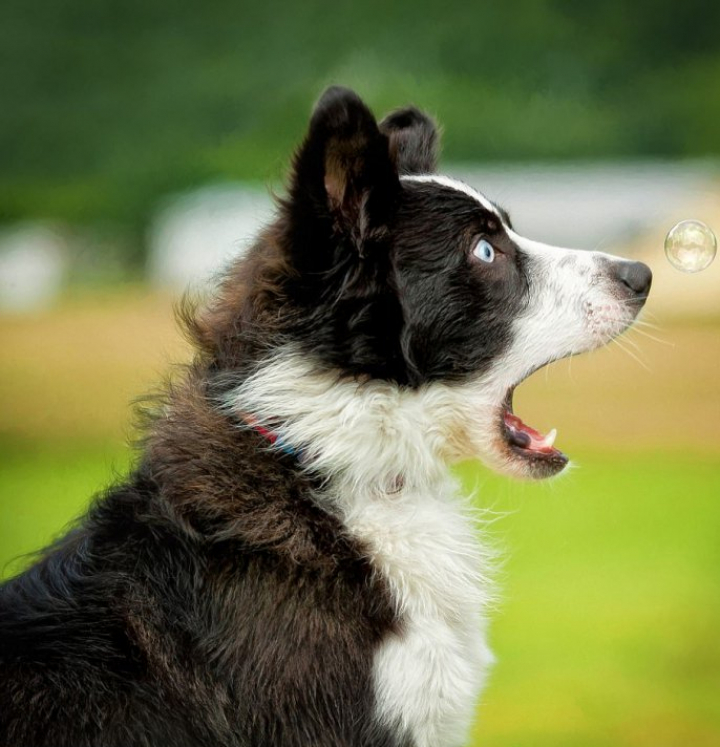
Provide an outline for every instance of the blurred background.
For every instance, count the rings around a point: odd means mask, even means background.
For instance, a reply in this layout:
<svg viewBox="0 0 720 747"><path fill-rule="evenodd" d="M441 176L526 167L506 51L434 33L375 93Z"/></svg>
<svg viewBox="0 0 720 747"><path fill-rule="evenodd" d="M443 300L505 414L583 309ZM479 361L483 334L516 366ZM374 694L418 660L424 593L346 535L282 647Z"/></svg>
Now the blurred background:
<svg viewBox="0 0 720 747"><path fill-rule="evenodd" d="M472 744L508 747L708 747L720 745L720 260L695 276L672 269L662 253L665 234L681 218L697 218L720 230L720 4L711 1L521 0L506 3L414 2L251 2L160 0L4 0L0 17L0 570L8 577L83 510L92 494L123 474L131 461L132 402L192 355L173 321L173 304L187 286L206 290L226 259L238 252L272 211L271 192L281 193L290 154L303 135L312 103L330 82L353 86L379 114L410 101L430 111L445 128L443 170L464 179L507 207L519 231L540 240L638 257L651 264L656 280L642 326L606 349L555 365L523 385L515 397L518 413L543 431L558 427L558 444L577 466L552 484L520 484L494 477L473 463L458 468L492 521L487 530L506 558L500 578L503 592L490 632L498 663L482 700Z"/></svg>

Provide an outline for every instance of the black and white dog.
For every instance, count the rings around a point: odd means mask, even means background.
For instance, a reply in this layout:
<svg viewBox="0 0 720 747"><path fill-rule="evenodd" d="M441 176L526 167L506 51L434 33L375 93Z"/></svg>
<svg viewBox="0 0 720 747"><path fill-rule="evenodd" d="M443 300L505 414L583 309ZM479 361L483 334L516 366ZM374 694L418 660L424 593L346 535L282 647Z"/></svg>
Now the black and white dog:
<svg viewBox="0 0 720 747"><path fill-rule="evenodd" d="M512 390L529 374L551 361L602 346L632 323L647 297L652 275L646 266L601 254L546 247L515 234L505 212L467 185L435 174L438 135L432 120L414 108L400 109L379 123L354 92L332 87L321 97L295 161L287 196L251 251L231 268L212 302L187 319L199 351L187 375L158 405L134 472L95 503L81 524L27 571L0 589L0 744L15 747L170 745L334 747L454 747L465 740L491 657L484 638L489 562L468 504L446 465L473 456L508 474L541 479L561 472L568 460L553 444L555 433L543 436L512 413Z"/></svg>

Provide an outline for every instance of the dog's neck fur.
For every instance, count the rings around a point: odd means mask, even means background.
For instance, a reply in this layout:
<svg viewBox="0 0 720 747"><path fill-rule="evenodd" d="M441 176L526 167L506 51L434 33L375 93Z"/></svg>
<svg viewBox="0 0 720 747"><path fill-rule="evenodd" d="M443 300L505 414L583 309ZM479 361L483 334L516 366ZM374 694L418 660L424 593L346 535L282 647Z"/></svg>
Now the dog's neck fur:
<svg viewBox="0 0 720 747"><path fill-rule="evenodd" d="M273 430L287 444L302 454L302 464L326 480L345 486L350 494L394 493L400 480L408 489L429 489L445 480L448 462L461 458L468 449L463 431L468 409L467 387L436 383L417 389L404 388L383 380L357 381L320 368L299 352L286 348L260 365L254 373L226 396L226 407L235 414L252 413L254 422Z"/></svg>

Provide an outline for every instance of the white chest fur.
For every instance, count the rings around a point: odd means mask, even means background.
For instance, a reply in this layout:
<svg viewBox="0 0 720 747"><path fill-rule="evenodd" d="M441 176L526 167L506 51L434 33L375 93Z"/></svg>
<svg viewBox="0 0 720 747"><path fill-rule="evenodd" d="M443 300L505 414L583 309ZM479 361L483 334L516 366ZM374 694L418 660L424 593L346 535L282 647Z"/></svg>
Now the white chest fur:
<svg viewBox="0 0 720 747"><path fill-rule="evenodd" d="M379 719L393 728L412 735L418 747L456 747L465 741L474 714L477 698L492 657L485 643L483 611L487 604L490 585L482 571L487 570L488 558L480 545L471 509L456 493L454 482L449 478L431 492L404 490L400 493L342 502L346 526L369 550L375 568L389 586L403 622L400 633L388 637L377 653L374 664L375 687Z"/></svg>

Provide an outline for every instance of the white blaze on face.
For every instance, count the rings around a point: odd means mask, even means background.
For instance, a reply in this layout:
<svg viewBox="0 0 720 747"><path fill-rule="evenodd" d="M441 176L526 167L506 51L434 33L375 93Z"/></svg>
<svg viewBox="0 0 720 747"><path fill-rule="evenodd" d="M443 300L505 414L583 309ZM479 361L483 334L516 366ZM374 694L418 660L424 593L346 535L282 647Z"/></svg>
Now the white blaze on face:
<svg viewBox="0 0 720 747"><path fill-rule="evenodd" d="M400 177L401 181L435 184L455 190L467 195L477 202L485 209L493 213L499 218L501 217L496 207L492 202L479 192L465 183L446 176L438 175L404 175Z"/></svg>
<svg viewBox="0 0 720 747"><path fill-rule="evenodd" d="M607 275L611 264L619 260L603 253L560 248L533 241L520 236L510 229L505 229L521 253L529 286L527 308L513 324L514 338L507 356L511 365L521 377L549 361L594 349L605 344L634 320L635 312L617 296L617 284Z"/></svg>
<svg viewBox="0 0 720 747"><path fill-rule="evenodd" d="M505 226L507 234L517 246L528 285L527 302L524 311L512 322L512 342L480 380L492 400L499 402L508 390L538 368L554 360L591 350L603 345L626 328L634 319L636 312L615 294L613 281L607 276L610 263L619 259L603 253L561 248L526 239Z"/></svg>

